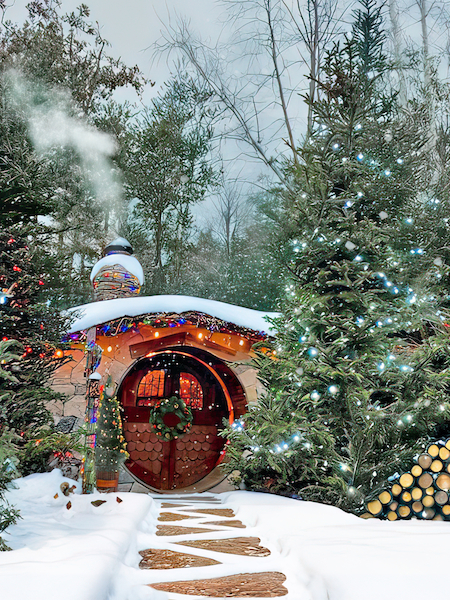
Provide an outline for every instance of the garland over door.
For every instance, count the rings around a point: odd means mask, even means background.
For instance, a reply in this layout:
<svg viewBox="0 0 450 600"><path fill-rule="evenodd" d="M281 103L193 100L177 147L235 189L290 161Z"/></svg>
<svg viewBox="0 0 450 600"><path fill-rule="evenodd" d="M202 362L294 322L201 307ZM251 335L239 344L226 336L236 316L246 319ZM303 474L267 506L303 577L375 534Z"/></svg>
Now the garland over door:
<svg viewBox="0 0 450 600"><path fill-rule="evenodd" d="M219 462L226 440L218 435L223 426L223 419L230 419L231 401L222 377L207 361L179 350L166 350L139 361L126 376L120 388L120 396L124 410L124 432L130 456L126 463L127 468L146 485L158 490L168 490L181 489L194 484L204 478ZM180 396L193 412L193 425L189 431L177 439L164 441L154 433L154 428L149 422L150 408L162 398L168 398L173 395Z"/></svg>

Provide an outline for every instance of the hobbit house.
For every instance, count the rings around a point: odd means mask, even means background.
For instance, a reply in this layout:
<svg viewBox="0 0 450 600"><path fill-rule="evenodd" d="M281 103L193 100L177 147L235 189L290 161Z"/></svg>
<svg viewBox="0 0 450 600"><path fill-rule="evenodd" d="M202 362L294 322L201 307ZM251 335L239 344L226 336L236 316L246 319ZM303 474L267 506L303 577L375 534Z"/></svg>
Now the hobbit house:
<svg viewBox="0 0 450 600"><path fill-rule="evenodd" d="M105 248L104 257L92 268L91 279L94 289L95 302L71 309L75 319L69 333L71 360L56 372L52 388L70 396L64 412L86 420L88 426L94 421L99 392L99 384L106 384L108 375L114 380L118 397L123 409L123 428L129 456L124 468L134 480L149 490L166 493L210 490L224 478L219 465L226 457L226 440L219 435L225 420L234 424L258 398L256 372L248 366L253 344L266 338L269 325L265 317L272 315L215 301L183 296L138 296L144 280L142 268L125 239L119 238ZM161 411L155 425L155 407L170 406L164 402L174 397L181 399L191 412L191 423L178 435L170 435L180 422L180 415L173 409Z"/></svg>

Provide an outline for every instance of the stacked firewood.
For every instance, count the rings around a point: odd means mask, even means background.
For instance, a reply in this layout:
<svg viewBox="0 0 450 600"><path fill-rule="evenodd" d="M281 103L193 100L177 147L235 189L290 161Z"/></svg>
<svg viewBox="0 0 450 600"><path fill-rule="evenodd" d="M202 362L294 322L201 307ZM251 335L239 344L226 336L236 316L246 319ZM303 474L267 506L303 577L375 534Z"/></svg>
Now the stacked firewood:
<svg viewBox="0 0 450 600"><path fill-rule="evenodd" d="M380 493L366 504L367 512L362 516L366 518L374 517L393 521L412 518L434 520L450 520L450 439L446 442L439 442L431 444L428 449L417 457L414 465L409 472L404 473L396 479L391 488Z"/></svg>

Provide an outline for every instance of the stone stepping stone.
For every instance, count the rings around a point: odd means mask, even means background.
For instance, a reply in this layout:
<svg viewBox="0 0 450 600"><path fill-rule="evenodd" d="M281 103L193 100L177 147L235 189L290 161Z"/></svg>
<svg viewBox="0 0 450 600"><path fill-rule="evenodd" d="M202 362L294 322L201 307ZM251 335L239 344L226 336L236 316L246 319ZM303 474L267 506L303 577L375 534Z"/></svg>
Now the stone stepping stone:
<svg viewBox="0 0 450 600"><path fill-rule="evenodd" d="M192 519L197 518L192 516L175 513L169 512L162 512L158 518L158 521L178 521L188 519Z"/></svg>
<svg viewBox="0 0 450 600"><path fill-rule="evenodd" d="M161 505L161 508L184 508L187 506L184 504L179 504L167 503L163 502Z"/></svg>
<svg viewBox="0 0 450 600"><path fill-rule="evenodd" d="M234 517L236 516L233 510L228 508L224 508L224 509L183 509L183 512L192 512L204 514L210 514L215 516L226 517Z"/></svg>
<svg viewBox="0 0 450 600"><path fill-rule="evenodd" d="M203 498L192 496L184 496L182 497L173 497L170 501L186 503L188 502L197 503L207 503L222 504L221 500L213 497L209 497ZM167 497L164 501L168 501ZM157 500L157 498L153 498Z"/></svg>
<svg viewBox="0 0 450 600"><path fill-rule="evenodd" d="M173 593L193 595L199 595L204 597L227 598L237 597L242 598L271 598L285 596L288 592L287 588L283 585L286 579L284 574L277 572L264 572L262 573L248 573L216 578L190 581L180 581L152 584L149 586L155 589Z"/></svg>
<svg viewBox="0 0 450 600"><path fill-rule="evenodd" d="M221 564L220 562L212 559L178 552L164 549L149 549L138 552L143 557L139 564L139 569L170 569L175 568L198 567Z"/></svg>
<svg viewBox="0 0 450 600"><path fill-rule="evenodd" d="M228 520L218 521L208 522L204 522L205 525L213 525L226 526L238 528L246 528L246 527L240 520L234 519L236 520Z"/></svg>
<svg viewBox="0 0 450 600"><path fill-rule="evenodd" d="M164 536L185 535L199 533L207 533L219 531L213 529L207 528L187 527L171 525L157 525L157 529L156 536Z"/></svg>
<svg viewBox="0 0 450 600"><path fill-rule="evenodd" d="M268 556L271 554L270 550L260 545L261 540L256 537L238 537L234 538L199 540L187 540L175 543L180 545L230 554L245 556L263 557Z"/></svg>

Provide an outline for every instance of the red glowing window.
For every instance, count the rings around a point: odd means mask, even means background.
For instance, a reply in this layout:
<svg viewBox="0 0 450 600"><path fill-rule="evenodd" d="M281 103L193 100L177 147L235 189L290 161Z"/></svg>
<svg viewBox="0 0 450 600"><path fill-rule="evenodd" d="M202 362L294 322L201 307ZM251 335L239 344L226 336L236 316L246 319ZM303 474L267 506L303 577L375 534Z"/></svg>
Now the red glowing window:
<svg viewBox="0 0 450 600"><path fill-rule="evenodd" d="M149 371L141 380L138 387L138 406L147 406L152 404L154 400L164 397L165 370L155 370L153 371Z"/></svg>
<svg viewBox="0 0 450 600"><path fill-rule="evenodd" d="M180 375L180 395L185 404L191 408L201 410L203 407L203 390L199 382L196 377L188 373L181 372Z"/></svg>

